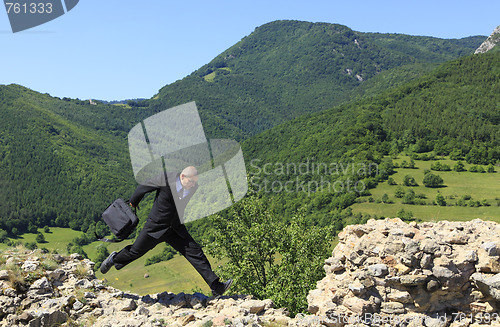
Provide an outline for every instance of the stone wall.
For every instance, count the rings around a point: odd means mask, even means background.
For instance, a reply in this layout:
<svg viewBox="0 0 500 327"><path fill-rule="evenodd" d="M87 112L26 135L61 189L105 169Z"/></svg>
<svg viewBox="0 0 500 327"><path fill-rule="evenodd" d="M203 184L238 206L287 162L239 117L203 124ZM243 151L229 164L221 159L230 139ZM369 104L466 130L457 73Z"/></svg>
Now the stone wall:
<svg viewBox="0 0 500 327"><path fill-rule="evenodd" d="M4 263L0 275L0 327L14 327L27 326L31 327L74 326L112 327L195 326L201 327L212 326L286 326L290 319L285 309L274 309L272 300L257 300L249 296L227 296L215 298L199 293L190 294L165 292L143 296L120 291L109 286L103 281L96 278L93 271L94 263L76 254L69 256L43 254L38 251L31 252L12 250L3 254Z"/></svg>
<svg viewBox="0 0 500 327"><path fill-rule="evenodd" d="M371 220L364 225L347 226L339 235L339 243L325 264L326 277L317 283L317 289L310 291L308 299L310 315L294 321L299 325L316 325L339 326L346 324L364 323L370 325L383 321L388 326L467 326L472 323L488 325L494 323L500 324L500 228L499 224L478 219L466 222L406 223L397 219Z"/></svg>

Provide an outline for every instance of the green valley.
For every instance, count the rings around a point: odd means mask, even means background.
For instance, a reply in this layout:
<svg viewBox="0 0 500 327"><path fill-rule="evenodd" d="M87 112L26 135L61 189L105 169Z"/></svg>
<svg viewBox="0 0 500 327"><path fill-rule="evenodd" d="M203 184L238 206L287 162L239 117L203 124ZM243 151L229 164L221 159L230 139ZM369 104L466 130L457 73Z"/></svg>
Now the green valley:
<svg viewBox="0 0 500 327"><path fill-rule="evenodd" d="M438 161L453 168L458 161L446 159L437 161L415 160L415 168L396 168L396 173L390 176L396 184L390 186L388 182L378 184L376 188L370 190L370 194L358 198L357 203L351 206L353 213L360 213L378 217L398 217L412 220L416 219L424 221L455 220L469 220L477 218L500 222L500 175L497 167L495 173L487 173L487 167L483 165L484 173L467 171L475 165L464 164L466 171L435 171L430 169L432 165ZM434 174L439 175L444 181L443 187L435 188L425 187L422 182L426 170L430 170ZM414 177L419 186L404 186L404 177L408 175ZM401 156L393 162L401 167L402 162L410 162L410 157ZM442 194L444 201L440 205L436 200L437 194ZM397 197L398 191L403 193ZM413 194L405 198L406 194Z"/></svg>

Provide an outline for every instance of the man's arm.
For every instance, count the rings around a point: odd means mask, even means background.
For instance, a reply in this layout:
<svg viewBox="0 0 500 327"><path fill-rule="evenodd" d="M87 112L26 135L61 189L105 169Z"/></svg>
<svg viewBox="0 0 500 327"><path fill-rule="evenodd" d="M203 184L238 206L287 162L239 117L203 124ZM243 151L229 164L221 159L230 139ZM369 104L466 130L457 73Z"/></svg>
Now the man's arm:
<svg viewBox="0 0 500 327"><path fill-rule="evenodd" d="M132 195L129 200L130 205L133 207L137 207L140 201L141 201L145 194L150 192L159 190L161 186L165 186L165 178L163 174L161 174L161 175L148 181L145 183L138 186Z"/></svg>
<svg viewBox="0 0 500 327"><path fill-rule="evenodd" d="M145 194L159 189L159 187L150 186L146 185L139 185L136 189L132 195L129 200L130 205L133 207L137 207L140 201L141 201Z"/></svg>

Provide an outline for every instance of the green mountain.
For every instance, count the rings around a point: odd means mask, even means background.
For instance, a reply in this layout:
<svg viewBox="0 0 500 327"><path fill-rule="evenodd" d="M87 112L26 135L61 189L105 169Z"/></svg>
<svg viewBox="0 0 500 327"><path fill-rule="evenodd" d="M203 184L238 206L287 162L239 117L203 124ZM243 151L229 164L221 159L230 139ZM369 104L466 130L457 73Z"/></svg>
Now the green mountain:
<svg viewBox="0 0 500 327"><path fill-rule="evenodd" d="M124 121L116 119L112 122L105 120L101 121L91 118L95 109L108 110L107 119L111 119L114 107L98 105L94 108L87 102L62 100L38 93L17 85L0 86L0 112L2 116L0 123L0 189L2 200L0 204L0 228L14 234L46 225L57 226L70 226L76 229L86 230L91 222L103 211L114 197L123 196L133 190L134 182L128 157L126 140L120 134L114 135Z"/></svg>
<svg viewBox="0 0 500 327"><path fill-rule="evenodd" d="M404 83L431 70L434 65L472 53L486 37L473 37L456 40L447 40L429 37L388 34L358 33L343 25L294 21L275 21L256 28L252 33L219 55L210 62L183 79L163 87L153 99L145 102L154 112L194 100L201 109L202 120L209 114L228 123L216 126L207 124L212 137L232 137L239 139L254 135L276 125L304 114L316 112Z"/></svg>
<svg viewBox="0 0 500 327"><path fill-rule="evenodd" d="M492 154L483 158L470 159L476 163L496 162L500 157L500 115L499 111L500 97L500 87L498 83L500 76L500 54L496 53L469 56L443 64L430 73L400 87L389 90L373 98L362 100L352 104L337 106L319 113L302 116L261 133L243 142L245 153L249 159L258 158L264 161L295 161L308 157L314 157L320 160L348 159L364 151L381 154L389 154L391 149L398 150L408 149L418 152L435 151L439 153L448 154L454 151L461 151L461 155L465 156L478 147L488 147Z"/></svg>
<svg viewBox="0 0 500 327"><path fill-rule="evenodd" d="M361 180L368 189L388 177L392 164L381 158L404 151L416 154L433 151L436 155L449 155L456 160L460 159L475 164L497 164L500 159L500 59L500 53L493 52L485 54L469 56L445 63L430 73L398 88L391 89L372 98L366 98L354 103L337 106L319 113L305 115L261 133L245 141L243 147L253 188L258 191L277 195L284 208L305 204L309 206L311 215L321 219L326 216L334 217L329 222L335 221L335 210L345 208L354 202L355 197L365 193L344 189L326 189L320 185L334 186L335 181L341 181L340 187L348 180L353 184ZM312 192L301 187L298 192L289 192L299 181L315 187ZM288 181L297 181L288 188L280 188Z"/></svg>

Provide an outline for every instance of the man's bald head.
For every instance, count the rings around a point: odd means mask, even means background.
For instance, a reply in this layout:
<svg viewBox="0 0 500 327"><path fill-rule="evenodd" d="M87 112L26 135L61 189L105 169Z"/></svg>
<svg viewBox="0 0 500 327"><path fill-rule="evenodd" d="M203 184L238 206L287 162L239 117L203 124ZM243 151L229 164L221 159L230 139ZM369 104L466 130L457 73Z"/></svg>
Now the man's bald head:
<svg viewBox="0 0 500 327"><path fill-rule="evenodd" d="M198 174L197 169L193 166L189 166L185 168L181 172L180 176L180 180L183 188L187 190L191 189L194 185L195 186L198 181Z"/></svg>

